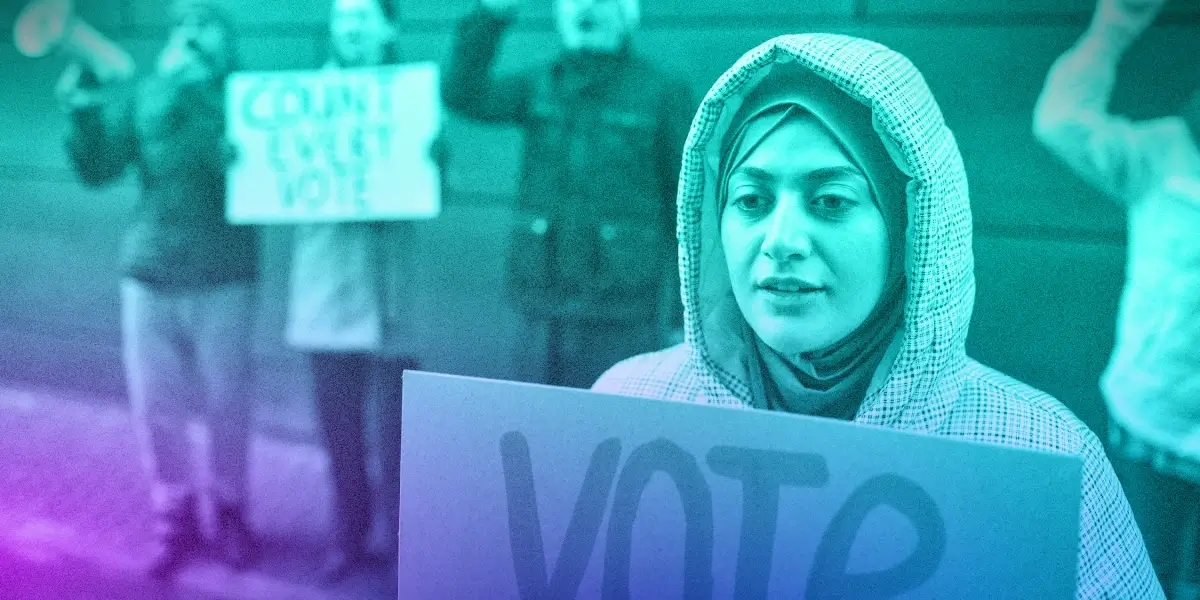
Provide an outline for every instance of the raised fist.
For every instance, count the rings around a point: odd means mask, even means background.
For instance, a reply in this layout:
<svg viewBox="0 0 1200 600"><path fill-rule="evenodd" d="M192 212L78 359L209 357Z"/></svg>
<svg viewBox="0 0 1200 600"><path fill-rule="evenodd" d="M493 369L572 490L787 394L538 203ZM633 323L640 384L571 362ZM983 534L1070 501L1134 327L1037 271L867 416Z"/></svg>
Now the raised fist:
<svg viewBox="0 0 1200 600"><path fill-rule="evenodd" d="M100 87L96 75L76 61L69 64L60 77L55 88L55 96L61 109L65 112L73 112L88 109L102 104L104 100L104 90Z"/></svg>
<svg viewBox="0 0 1200 600"><path fill-rule="evenodd" d="M1123 50L1133 43L1153 22L1161 11L1167 0L1099 0L1089 30L1089 34L1101 37Z"/></svg>

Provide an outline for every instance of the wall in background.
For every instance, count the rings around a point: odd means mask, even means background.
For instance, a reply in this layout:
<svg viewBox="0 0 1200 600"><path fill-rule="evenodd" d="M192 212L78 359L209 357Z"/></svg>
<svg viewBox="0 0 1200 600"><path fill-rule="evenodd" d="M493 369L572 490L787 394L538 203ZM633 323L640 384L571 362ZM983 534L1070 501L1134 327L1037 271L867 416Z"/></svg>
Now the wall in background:
<svg viewBox="0 0 1200 600"><path fill-rule="evenodd" d="M872 38L907 54L925 75L961 145L970 178L976 226L977 302L968 349L978 359L1058 396L1094 429L1103 430L1103 411L1096 385L1110 348L1123 267L1124 217L1117 207L1088 189L1034 143L1029 133L1030 111L1049 65L1081 32L1091 12L1091 0L813 0L788 4L763 0L645 0L638 49L691 81L698 98L741 53L772 36L791 32L832 31ZM64 63L60 59L29 60L19 57L8 38L0 42L0 103L0 203L0 376L121 395L116 249L137 189L132 177L103 190L84 190L70 172L60 145L65 122L52 103L51 90ZM520 136L513 130L481 127L450 116L445 129L451 150L446 208L441 219L420 225L420 335L426 369L504 379L513 373L518 320L500 294L504 226L516 186ZM1113 107L1136 118L1170 114L1200 82L1200 68L1171 58L1200 53L1200 2L1173 0L1166 14L1125 60ZM227 1L240 23L244 67L253 70L311 68L324 59L327 0L269 0L245 4ZM282 342L291 231L274 226L264 231L262 303L256 341L264 402L309 407L305 363ZM101 0L80 5L86 18L148 65L166 31L165 1ZM410 60L440 60L447 54L456 21L474 0L422 0L398 2L403 51ZM550 0L526 0L519 23L503 46L499 69L517 68L549 59L557 50ZM10 2L0 12L6 33L19 6Z"/></svg>

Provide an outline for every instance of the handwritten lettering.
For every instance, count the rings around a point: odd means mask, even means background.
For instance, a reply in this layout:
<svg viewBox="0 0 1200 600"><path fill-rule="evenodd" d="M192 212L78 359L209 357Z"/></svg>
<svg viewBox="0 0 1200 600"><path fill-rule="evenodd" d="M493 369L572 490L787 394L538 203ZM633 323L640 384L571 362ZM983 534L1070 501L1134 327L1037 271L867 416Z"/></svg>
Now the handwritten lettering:
<svg viewBox="0 0 1200 600"><path fill-rule="evenodd" d="M614 497L606 550L602 597L606 600L626 600L630 598L629 583L633 523L643 493L654 473L663 472L673 480L682 500L686 526L684 549L684 600L708 600L712 595L713 509L710 489L694 458L673 442L660 438L639 447L633 451L621 473Z"/></svg>
<svg viewBox="0 0 1200 600"><path fill-rule="evenodd" d="M249 127L265 130L273 130L295 126L303 122L358 121L386 122L393 117L392 81L388 72L382 72L376 77L335 77L330 75L298 77L284 76L257 79L245 92L241 105L242 120Z"/></svg>
<svg viewBox="0 0 1200 600"><path fill-rule="evenodd" d="M820 541L805 592L806 598L891 598L920 587L936 573L946 547L946 527L934 500L916 482L892 473L873 477L855 489L829 525ZM526 437L516 430L502 436L500 446L506 489L510 537L517 583L523 600L575 599L593 553L609 495L621 460L621 443L616 437L603 441L593 452L555 568L547 579L542 531L537 511L534 473ZM681 498L685 521L683 599L708 600L713 596L713 501L709 484L693 456L670 440L659 438L633 450L616 480L605 550L602 589L603 600L626 600L631 597L629 585L633 524L644 492L656 472L671 477ZM752 600L767 597L782 486L821 488L831 478L824 458L818 454L761 450L716 445L706 455L707 466L716 475L741 481L743 493L742 525L735 577L735 598ZM850 574L846 571L857 532L874 508L892 506L912 523L919 535L918 548L900 564L881 572Z"/></svg>
<svg viewBox="0 0 1200 600"><path fill-rule="evenodd" d="M747 449L728 446L717 446L710 450L707 457L708 466L715 474L742 481L743 494L742 524L735 583L735 597L741 600L766 599L769 580L779 507L780 487L787 486L820 488L828 482L829 474L824 458L817 454Z"/></svg>
<svg viewBox="0 0 1200 600"><path fill-rule="evenodd" d="M596 448L582 485L554 571L547 582L542 531L538 515L533 474L527 439L520 433L515 431L504 435L501 441L501 452L508 503L510 538L518 589L523 600L575 599L596 542L608 497L619 463L621 451L620 442L615 438L604 441Z"/></svg>
<svg viewBox="0 0 1200 600"><path fill-rule="evenodd" d="M836 515L825 533L819 546L807 588L807 597L817 600L848 598L877 599L892 598L918 587L935 573L945 550L946 538L945 524L934 501L925 490L912 480L893 474L885 474L870 479L855 490ZM861 525L872 510L882 506L890 506L908 518L914 526L920 537L917 549L904 562L886 571L852 575L846 572L852 545Z"/></svg>
<svg viewBox="0 0 1200 600"><path fill-rule="evenodd" d="M384 70L373 76L356 75L286 76L255 79L245 91L240 104L242 120L248 127L265 132L267 162L275 173L280 207L289 211L352 214L369 212L371 199L367 192L373 165L391 160L393 156L391 144L396 122L393 81L390 71Z"/></svg>

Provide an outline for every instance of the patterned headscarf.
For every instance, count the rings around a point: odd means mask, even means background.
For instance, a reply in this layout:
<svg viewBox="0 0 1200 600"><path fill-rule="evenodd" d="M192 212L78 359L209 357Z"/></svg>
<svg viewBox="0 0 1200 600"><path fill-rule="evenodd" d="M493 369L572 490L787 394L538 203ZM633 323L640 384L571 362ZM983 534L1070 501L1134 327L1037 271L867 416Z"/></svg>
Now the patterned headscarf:
<svg viewBox="0 0 1200 600"><path fill-rule="evenodd" d="M904 268L906 216L905 181L873 127L869 109L800 67L790 65L774 69L747 97L733 119L722 142L721 163L718 173L717 206L724 210L729 176L769 135L791 119L812 118L829 132L871 183L872 199L885 219L890 245L889 269L882 296L870 314L852 333L829 348L794 356L782 356L747 328L746 345L752 348L763 368L751 371L751 384L755 389L754 396L770 408L851 420L865 394L868 384L900 326L904 308Z"/></svg>

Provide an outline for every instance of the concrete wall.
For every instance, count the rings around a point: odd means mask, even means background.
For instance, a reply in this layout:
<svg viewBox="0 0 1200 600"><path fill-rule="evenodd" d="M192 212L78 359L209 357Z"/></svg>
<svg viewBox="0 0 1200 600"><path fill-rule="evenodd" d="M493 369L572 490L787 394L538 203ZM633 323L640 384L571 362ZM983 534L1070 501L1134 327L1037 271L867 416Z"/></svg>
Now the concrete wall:
<svg viewBox="0 0 1200 600"><path fill-rule="evenodd" d="M1091 0L817 0L787 3L765 0L644 0L644 29L636 36L639 49L690 79L698 96L744 51L775 34L831 30L875 39L905 53L923 70L960 142L970 176L976 227L978 297L969 349L978 359L1057 395L1094 429L1102 427L1103 413L1095 383L1108 355L1123 266L1124 215L1114 206L1086 188L1034 143L1029 133L1030 110L1051 61L1081 33L1092 8ZM131 178L100 192L82 189L69 170L59 142L66 123L53 106L50 93L63 61L21 59L7 38L0 43L0 102L0 202L0 375L121 394L116 247L136 191ZM504 223L515 188L520 137L513 131L480 127L451 118L446 130L452 153L444 217L420 226L420 327L427 369L500 378L513 374L517 319L499 295ZM1113 108L1136 117L1167 115L1200 83L1200 69L1172 57L1194 56L1200 49L1200 1L1172 0L1169 11L1125 61ZM246 69L312 68L322 60L328 0L266 0L231 5L240 23ZM282 338L290 232L269 227L264 238L264 292L256 341L266 403L308 407L307 371ZM148 64L165 32L165 1L100 0L79 3L88 19ZM474 0L412 0L398 2L403 51L412 60L439 60L447 54L455 20ZM545 60L556 52L550 0L527 0L521 21L503 47L501 69ZM0 16L7 32L19 3L7 3Z"/></svg>

